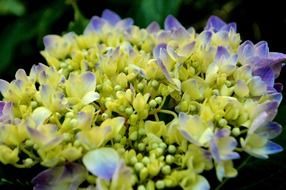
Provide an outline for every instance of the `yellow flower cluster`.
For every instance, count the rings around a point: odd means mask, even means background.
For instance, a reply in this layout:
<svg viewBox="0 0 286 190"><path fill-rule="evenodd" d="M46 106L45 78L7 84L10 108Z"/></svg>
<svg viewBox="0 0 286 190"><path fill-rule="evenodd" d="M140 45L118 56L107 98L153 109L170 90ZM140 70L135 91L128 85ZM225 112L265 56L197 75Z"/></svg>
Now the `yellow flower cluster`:
<svg viewBox="0 0 286 190"><path fill-rule="evenodd" d="M240 44L241 40L234 23L227 24L214 16L210 18L204 30L197 34L193 28L186 29L172 16L167 16L163 30L154 21L145 30L133 25L132 19L122 19L114 13L106 9L101 17L94 16L82 34L69 33L62 36L49 35L44 38L45 50L41 52L49 66L41 64L34 65L28 75L23 69L18 70L13 81L9 83L0 79L0 89L3 99L0 103L0 162L22 168L28 168L38 164L51 168L34 178L35 189L76 189L84 180L90 184L86 189L159 189L178 187L185 189L209 189L210 185L202 172L214 169L219 180L228 177L235 177L237 173L232 160L240 158L239 152L245 152L259 158L266 158L271 154L281 151L281 147L269 140L281 133L281 126L273 121L282 96L273 80L279 75L281 64L286 58L284 54L269 52L266 41L255 45L248 41ZM50 175L50 184L42 184L45 178ZM56 176L62 176L63 185Z"/></svg>

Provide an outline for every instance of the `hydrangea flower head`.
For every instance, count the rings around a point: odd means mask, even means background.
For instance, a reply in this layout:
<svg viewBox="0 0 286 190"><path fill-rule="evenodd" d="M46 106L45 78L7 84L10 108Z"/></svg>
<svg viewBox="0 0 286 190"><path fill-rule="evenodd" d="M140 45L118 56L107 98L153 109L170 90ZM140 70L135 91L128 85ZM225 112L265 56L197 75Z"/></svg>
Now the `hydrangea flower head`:
<svg viewBox="0 0 286 190"><path fill-rule="evenodd" d="M226 23L216 16L210 17L203 31L197 33L193 27L186 30L175 17L170 15L165 20L163 30L157 22L152 22L146 29L135 26L130 18L122 19L115 13L106 9L101 16L93 16L82 34L68 33L62 36L56 35L47 35L44 39L45 49L41 52L49 65L39 64L33 66L29 74L20 69L11 83L0 79L0 91L3 97L0 103L0 162L22 168L29 168L39 164L48 168L33 179L34 189L100 189L104 190L131 189L155 189L176 188L202 190L210 189L210 184L204 173L214 169L219 181L236 176L238 172L233 160L239 160L243 154L266 159L269 155L282 151L282 147L270 140L280 134L282 127L273 121L282 98L282 94L275 81L286 58L286 54L270 52L267 43L263 41L255 44L249 41L241 42L235 23Z"/></svg>

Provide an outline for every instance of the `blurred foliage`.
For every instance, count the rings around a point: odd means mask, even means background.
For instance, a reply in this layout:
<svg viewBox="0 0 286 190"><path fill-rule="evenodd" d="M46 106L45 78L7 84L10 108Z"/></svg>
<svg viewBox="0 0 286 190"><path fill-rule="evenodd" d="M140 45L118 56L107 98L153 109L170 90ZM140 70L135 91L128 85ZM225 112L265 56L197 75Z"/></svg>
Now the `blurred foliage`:
<svg viewBox="0 0 286 190"><path fill-rule="evenodd" d="M10 14L18 16L22 16L25 12L25 7L22 2L21 2L17 0L0 0L0 15L8 15Z"/></svg>
<svg viewBox="0 0 286 190"><path fill-rule="evenodd" d="M243 0L134 0L108 0L104 1L86 0L54 0L46 1L24 0L0 0L0 77L8 80L12 80L17 69L22 67L28 72L33 64L44 61L39 52L43 49L42 38L48 34L62 34L72 30L80 34L88 22L89 18L95 15L99 15L106 7L116 12L123 17L132 17L137 25L145 27L152 21L156 21L163 25L164 20L167 15L171 14L177 17L180 22L186 27L193 26L199 31L203 28L208 17L213 14L219 16L227 22L236 22L238 26L238 30L241 34L243 40L251 40L255 42L262 40L268 41L271 50L286 53L286 39L284 36L286 32L286 15L280 13L284 11L283 0L263 1L255 0L251 1ZM286 176L286 156L285 151L279 154L274 155L268 160L261 160L250 158L246 165L241 169L237 178L226 181L220 189L286 189L286 182L282 176ZM15 172L11 167L0 165L0 189L30 189L29 184L18 179L29 179L39 171L37 170L22 171L17 172L17 177L15 177ZM283 126L286 126L286 105L285 98L281 105L276 120L280 122ZM286 130L275 140L286 148ZM286 85L286 69L284 68L278 81ZM218 185L217 178L213 177L213 186ZM3 173L4 170L9 172ZM283 93L285 96L285 89Z"/></svg>

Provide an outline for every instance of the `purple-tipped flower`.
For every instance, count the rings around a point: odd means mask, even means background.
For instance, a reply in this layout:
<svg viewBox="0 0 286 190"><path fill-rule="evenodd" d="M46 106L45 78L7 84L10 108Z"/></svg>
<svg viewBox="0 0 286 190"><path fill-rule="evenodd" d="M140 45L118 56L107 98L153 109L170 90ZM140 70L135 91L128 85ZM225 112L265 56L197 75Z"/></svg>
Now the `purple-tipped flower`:
<svg viewBox="0 0 286 190"><path fill-rule="evenodd" d="M232 31L236 32L236 25L235 23L231 23L227 24L218 17L216 16L212 16L208 19L207 26L206 24L205 30L208 30L216 32L223 31L230 32L228 31L234 30Z"/></svg>
<svg viewBox="0 0 286 190"><path fill-rule="evenodd" d="M272 118L265 112L263 112L254 120L248 131L246 139L241 139L241 144L245 151L254 156L260 158L268 158L268 155L278 153L276 152L280 152L284 149L281 146L269 140L274 138L280 134L282 129L281 125L277 124L279 123L268 121Z"/></svg>
<svg viewBox="0 0 286 190"><path fill-rule="evenodd" d="M73 163L70 163L65 165L56 167L45 170L37 175L37 176L33 178L32 182L34 185L34 190L77 190L79 186L85 179L87 175L87 171L86 170L82 165Z"/></svg>
<svg viewBox="0 0 286 190"><path fill-rule="evenodd" d="M271 52L269 52L269 48L267 42L263 41L260 42L254 45L251 41L245 41L245 42L241 44L238 50L239 62L244 65L248 64L249 65L251 66L253 70L257 75L262 76L267 75L267 79L271 81L278 77L281 70L282 65L281 63L286 61L286 55L281 53Z"/></svg>

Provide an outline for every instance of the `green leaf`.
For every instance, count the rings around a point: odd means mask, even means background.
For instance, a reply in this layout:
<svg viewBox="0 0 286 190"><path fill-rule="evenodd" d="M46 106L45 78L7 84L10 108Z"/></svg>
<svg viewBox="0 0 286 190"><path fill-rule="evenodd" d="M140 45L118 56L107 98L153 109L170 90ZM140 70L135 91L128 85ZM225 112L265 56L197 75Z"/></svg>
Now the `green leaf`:
<svg viewBox="0 0 286 190"><path fill-rule="evenodd" d="M153 21L157 21L158 22L162 25L164 21L165 18L170 14L176 16L180 7L182 0L138 0L134 7L135 9L135 20L138 25L142 26L146 26Z"/></svg>
<svg viewBox="0 0 286 190"><path fill-rule="evenodd" d="M25 7L22 2L20 2L17 0L0 0L0 15L8 15L10 14L18 16L22 16L25 12Z"/></svg>
<svg viewBox="0 0 286 190"><path fill-rule="evenodd" d="M13 56L17 56L17 52L15 52L16 48L22 43L27 43L34 38L41 39L43 35L48 34L46 33L52 29L50 29L52 25L64 12L65 5L62 1L57 1L48 7L44 7L44 10L40 9L32 13L28 16L23 17L19 19L6 28L1 34L0 39L1 43L0 50L0 73L4 71L11 63L13 59ZM34 50L35 53L38 53L38 50ZM55 9L61 10L63 11L55 11Z"/></svg>

